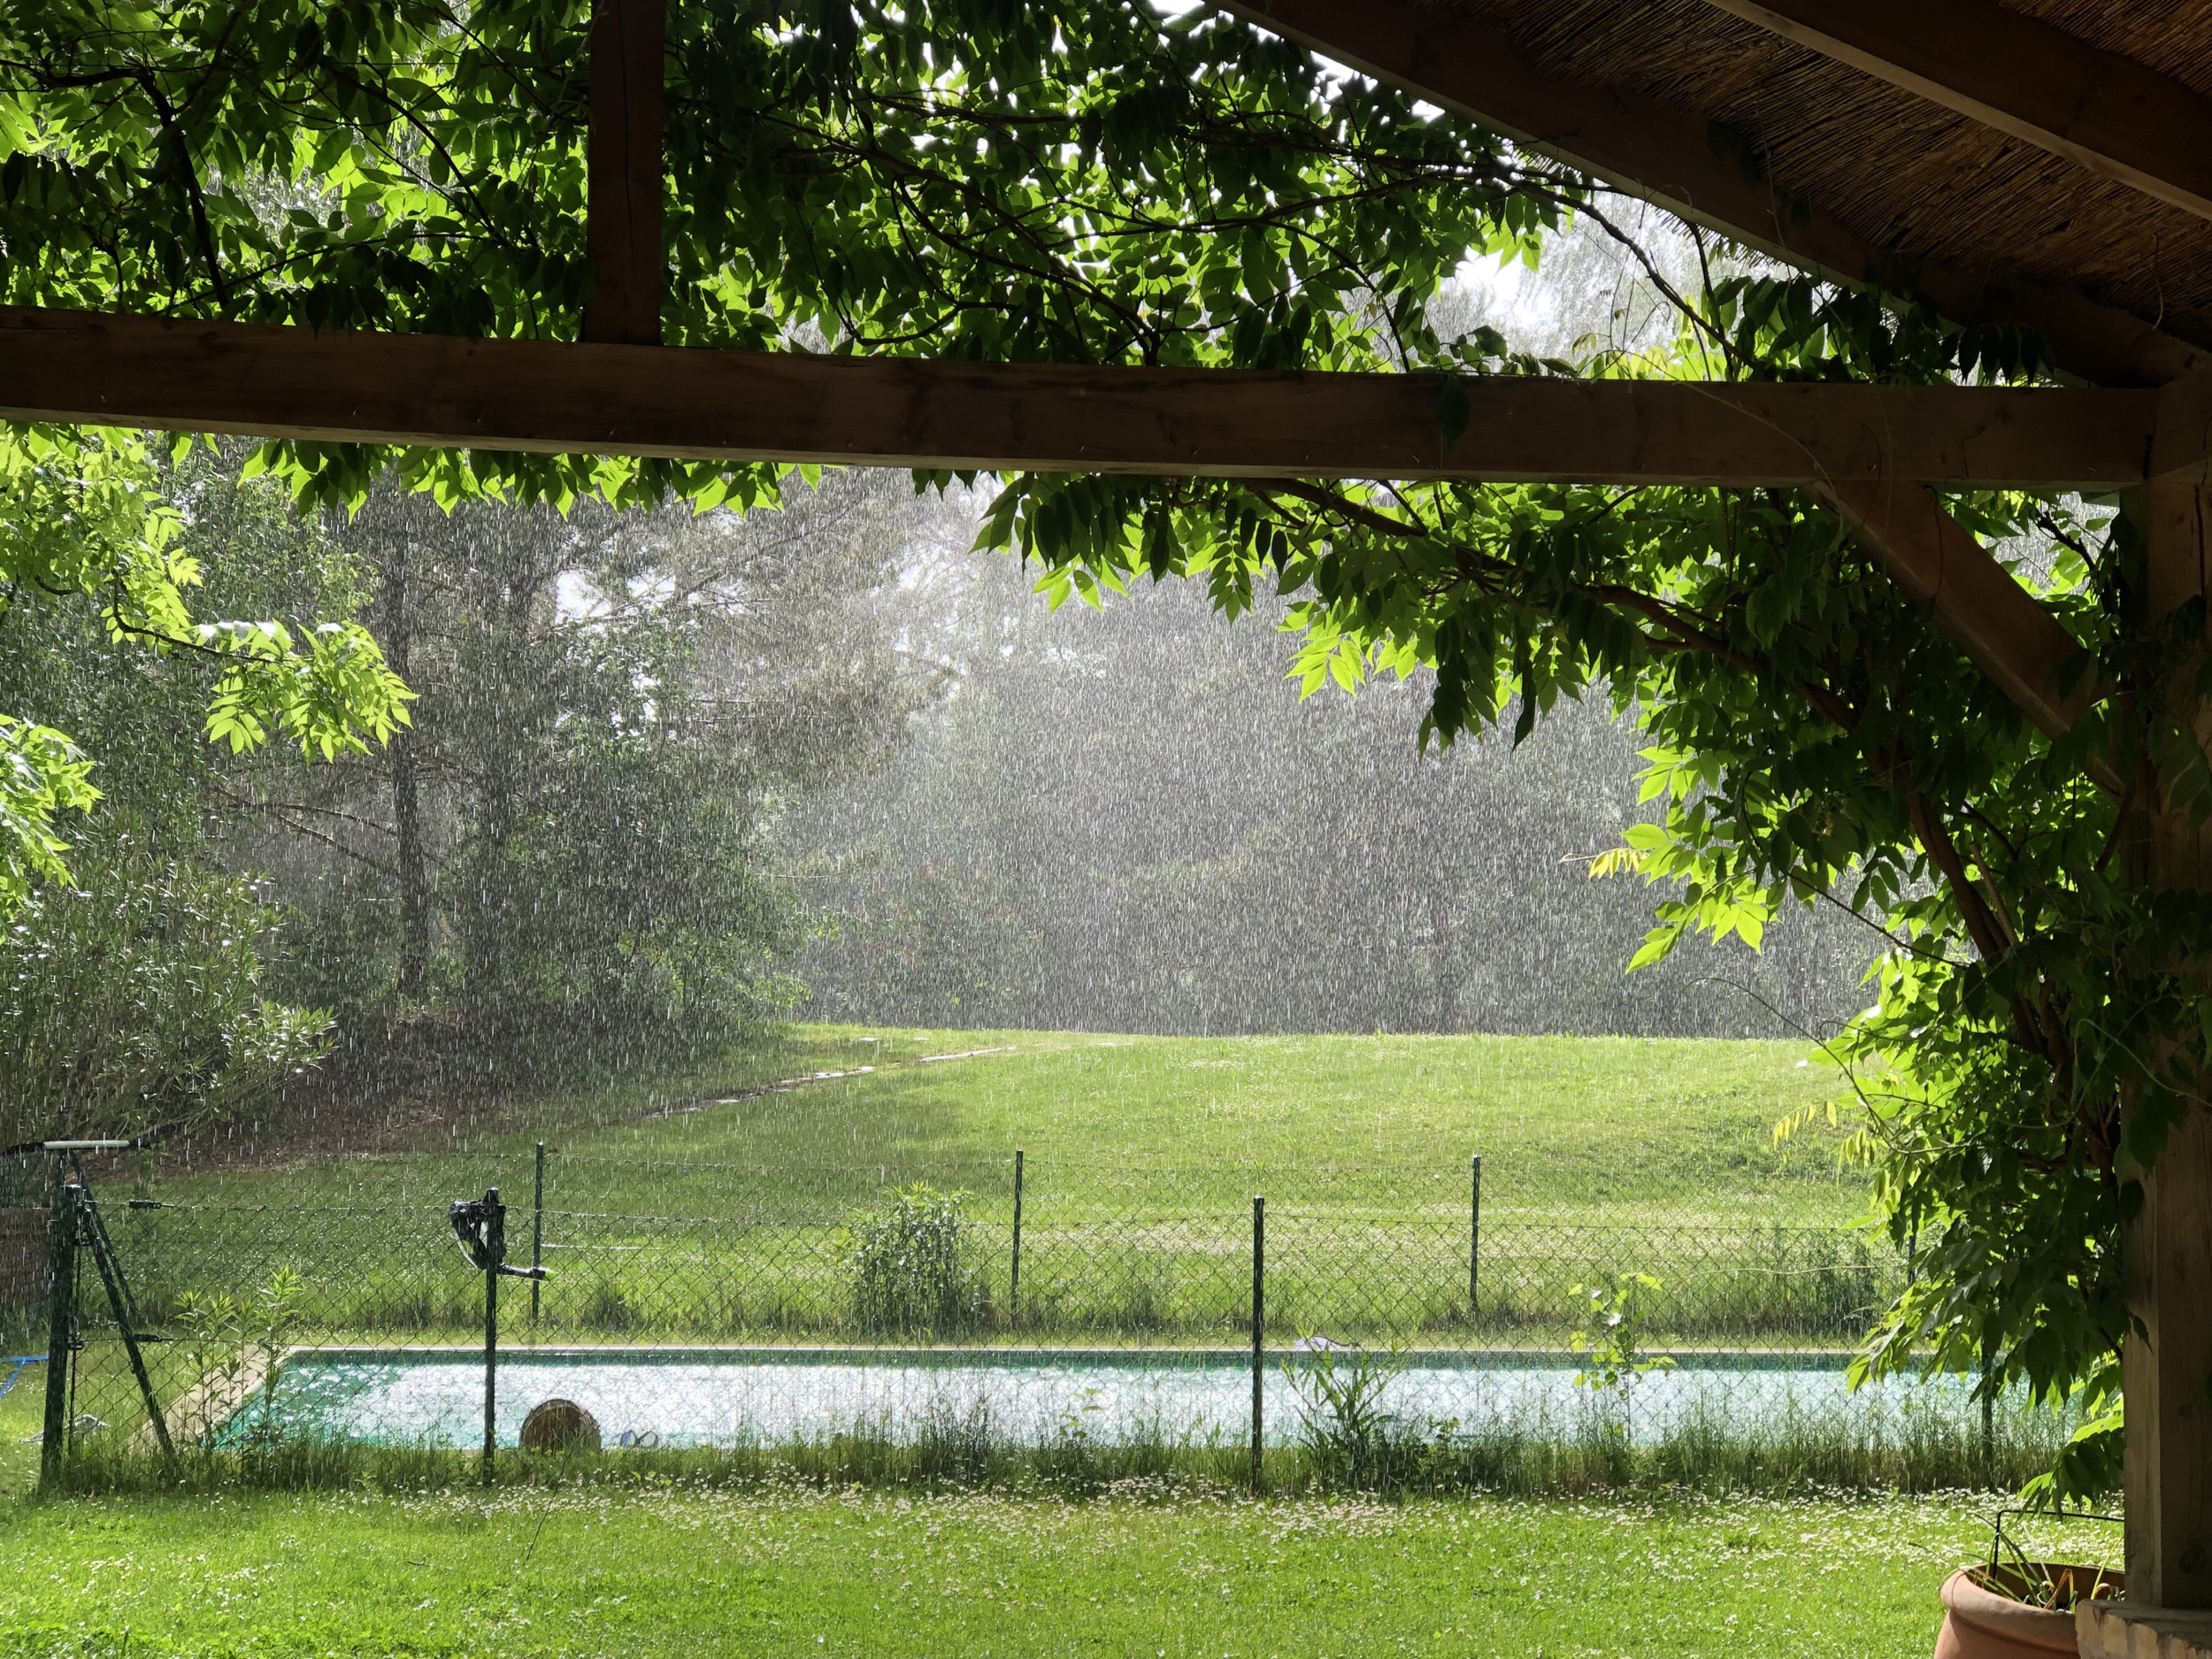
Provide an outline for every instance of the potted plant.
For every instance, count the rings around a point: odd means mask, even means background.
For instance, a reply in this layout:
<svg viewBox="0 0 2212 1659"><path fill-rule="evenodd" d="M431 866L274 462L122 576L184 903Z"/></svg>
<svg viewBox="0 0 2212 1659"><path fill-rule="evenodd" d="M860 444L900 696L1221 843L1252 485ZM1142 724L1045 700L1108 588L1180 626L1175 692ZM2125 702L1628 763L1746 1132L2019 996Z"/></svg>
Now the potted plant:
<svg viewBox="0 0 2212 1659"><path fill-rule="evenodd" d="M1936 1642L1935 1659L2048 1659L2048 1655L2078 1655L2074 1608L2081 1601L2114 1596L2124 1586L2123 1575L2115 1571L2076 1564L2032 1562L2024 1558L2014 1563L1978 1565L1955 1571L1940 1589L1947 1615Z"/></svg>

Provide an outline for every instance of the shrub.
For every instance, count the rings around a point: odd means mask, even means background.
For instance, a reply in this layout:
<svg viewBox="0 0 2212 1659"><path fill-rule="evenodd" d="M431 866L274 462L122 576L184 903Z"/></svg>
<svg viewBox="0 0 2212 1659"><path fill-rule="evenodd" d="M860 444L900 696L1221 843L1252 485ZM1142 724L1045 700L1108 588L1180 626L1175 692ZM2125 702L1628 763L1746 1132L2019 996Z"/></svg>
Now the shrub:
<svg viewBox="0 0 2212 1659"><path fill-rule="evenodd" d="M1362 1348L1345 1349L1325 1340L1306 1337L1286 1368L1297 1401L1303 1442L1314 1478L1325 1486L1390 1489L1406 1484L1423 1452L1423 1425L1408 1422L1385 1408L1383 1395L1403 1369L1403 1357L1394 1351L1381 1353Z"/></svg>
<svg viewBox="0 0 2212 1659"><path fill-rule="evenodd" d="M296 1270L280 1264L263 1286L242 1300L229 1294L187 1293L179 1302L175 1318L182 1332L180 1348L194 1379L188 1394L189 1407L177 1426L210 1446L224 1440L241 1446L267 1444L281 1435L274 1408L281 1362L302 1321L303 1283Z"/></svg>
<svg viewBox="0 0 2212 1659"><path fill-rule="evenodd" d="M918 1183L893 1193L888 1210L855 1221L852 1261L856 1321L862 1330L872 1334L958 1331L974 1325L984 1311L981 1275L969 1261L964 1233L965 1194L941 1192Z"/></svg>
<svg viewBox="0 0 2212 1659"><path fill-rule="evenodd" d="M1655 1371L1673 1369L1672 1357L1647 1354L1641 1346L1646 1325L1644 1299L1663 1288L1658 1278L1644 1273L1616 1273L1610 1285L1576 1286L1576 1294L1586 1298L1588 1324L1572 1333L1571 1348L1586 1361L1574 1377L1575 1385L1616 1404L1618 1416L1611 1426L1624 1448L1631 1438L1632 1402L1637 1386Z"/></svg>
<svg viewBox="0 0 2212 1659"><path fill-rule="evenodd" d="M141 841L118 833L87 840L72 852L74 883L43 882L0 928L0 1055L10 1079L0 1117L8 1141L196 1133L244 1120L273 1102L280 1087L320 1060L330 1049L330 1018L324 1010L288 1007L264 995L260 944L284 918L251 882L156 854Z"/></svg>

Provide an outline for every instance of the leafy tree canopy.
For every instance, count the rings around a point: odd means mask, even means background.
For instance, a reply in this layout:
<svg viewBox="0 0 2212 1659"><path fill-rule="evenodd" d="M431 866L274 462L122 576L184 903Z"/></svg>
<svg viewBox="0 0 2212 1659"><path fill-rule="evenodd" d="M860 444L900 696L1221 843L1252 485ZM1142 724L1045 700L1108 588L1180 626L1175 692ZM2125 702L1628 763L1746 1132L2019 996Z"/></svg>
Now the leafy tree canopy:
<svg viewBox="0 0 2212 1659"><path fill-rule="evenodd" d="M964 0L901 8L711 0L670 9L666 342L1032 360L1376 367L1395 345L1425 348L1419 303L1471 251L1526 253L1575 181L1517 162L1495 139L1319 70L1300 50L1206 12L1167 24L1147 7ZM470 334L573 338L591 280L583 246L588 4L580 0L110 4L63 0L0 13L0 234L9 252L1 294L12 302ZM709 502L772 494L775 470L288 447L280 456L312 495L356 497L388 460L452 495L490 486L562 498L593 487L618 498L678 487Z"/></svg>
<svg viewBox="0 0 2212 1659"><path fill-rule="evenodd" d="M14 611L53 600L93 595L110 639L141 646L157 657L192 657L216 667L204 704L206 738L238 752L281 736L321 759L384 739L405 717L405 692L368 633L356 623L326 622L297 631L280 620L195 619L188 599L204 578L198 560L184 548L184 514L163 497L161 469L137 434L112 430L76 431L35 426L0 430L0 624ZM34 879L66 877L58 815L89 807L98 796L90 760L64 732L0 710L0 915L23 901Z"/></svg>
<svg viewBox="0 0 2212 1659"><path fill-rule="evenodd" d="M1439 350L1419 303L1472 250L1533 255L1573 180L1528 173L1493 139L1322 73L1295 49L1209 16L1167 27L1147 9L972 1L904 10L723 3L672 8L669 70L670 342L1131 362L1358 367ZM590 282L583 233L588 4L268 3L33 4L0 10L0 297L19 303L491 335L572 337ZM145 491L145 457L123 434L69 442L24 434L12 526L47 526L0 572L21 588L112 588L114 625L162 649L222 651L237 664L210 705L210 736L242 744L280 729L319 750L384 734L404 716L400 688L358 629L296 637L273 625L189 624L180 599L195 572L169 554L174 526ZM388 466L449 502L485 492L562 503L593 490L620 504L679 492L703 506L772 501L781 470L296 444L265 451L308 503L357 502ZM0 899L59 865L56 814L89 802L88 773L62 733L0 724Z"/></svg>

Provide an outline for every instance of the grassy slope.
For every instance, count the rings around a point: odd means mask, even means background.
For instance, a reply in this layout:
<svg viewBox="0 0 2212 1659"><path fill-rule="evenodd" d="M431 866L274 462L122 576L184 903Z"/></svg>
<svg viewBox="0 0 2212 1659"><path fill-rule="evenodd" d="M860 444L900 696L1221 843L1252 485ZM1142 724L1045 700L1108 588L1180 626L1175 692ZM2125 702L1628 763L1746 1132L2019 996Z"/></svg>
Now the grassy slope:
<svg viewBox="0 0 2212 1659"><path fill-rule="evenodd" d="M1485 1155L1485 1213L1569 1217L1608 1210L1655 1223L1764 1213L1802 1221L1847 1219L1861 1207L1863 1185L1838 1169L1826 1126L1783 1148L1770 1140L1778 1118L1839 1094L1839 1079L1788 1043L1520 1037L1118 1038L1076 1033L870 1031L797 1027L773 1047L683 1078L545 1101L530 1110L531 1132L508 1135L462 1164L503 1179L511 1197L526 1189L528 1140L542 1133L556 1147L553 1203L588 1190L589 1208L666 1209L672 1196L623 1164L680 1158L763 1171L771 1183L805 1166L836 1165L859 1197L887 1176L1001 1163L1025 1147L1036 1191L1076 1193L1099 1171L1172 1171L1180 1201L1247 1198L1257 1170L1283 1188L1308 1187L1329 1207L1387 1211L1463 1204L1467 1156ZM868 1064L876 1071L674 1116L642 1116L683 1097L733 1094L764 1079ZM343 1179L407 1187L416 1158L349 1162ZM265 1194L265 1175L196 1179L201 1192ZM341 1178L295 1170L284 1195L303 1202ZM419 1176L449 1185L462 1172L442 1156ZM974 1049L1010 1050L921 1064L920 1056Z"/></svg>
<svg viewBox="0 0 2212 1659"><path fill-rule="evenodd" d="M1965 1506L1940 1502L1594 1503L1060 1500L805 1493L616 1494L572 1489L395 1498L238 1497L204 1502L80 1501L19 1509L0 1523L0 1655L1333 1655L1398 1651L1430 1655L1754 1655L1795 1659L1926 1653L1933 1642L1940 1578L1982 1548L1987 1532ZM2093 1550L2114 1541L2086 1532L2068 1548Z"/></svg>

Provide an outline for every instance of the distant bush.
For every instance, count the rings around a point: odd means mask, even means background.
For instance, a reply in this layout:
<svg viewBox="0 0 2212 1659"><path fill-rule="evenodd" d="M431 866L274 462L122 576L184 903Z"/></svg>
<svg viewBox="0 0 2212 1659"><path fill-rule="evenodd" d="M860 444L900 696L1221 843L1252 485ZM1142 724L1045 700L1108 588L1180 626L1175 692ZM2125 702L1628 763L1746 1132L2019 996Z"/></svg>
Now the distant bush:
<svg viewBox="0 0 2212 1659"><path fill-rule="evenodd" d="M864 1332L872 1334L959 1331L975 1325L985 1312L981 1275L969 1260L964 1235L965 1194L941 1192L921 1183L895 1191L887 1210L856 1220L851 1257L856 1322Z"/></svg>
<svg viewBox="0 0 2212 1659"><path fill-rule="evenodd" d="M84 838L71 853L73 881L40 884L0 929L0 1067L10 1078L0 1116L7 1141L204 1132L250 1118L274 1101L279 1087L321 1059L330 1048L330 1016L323 1010L289 1007L264 995L261 946L284 918L255 883L153 851L143 840L114 832Z"/></svg>

